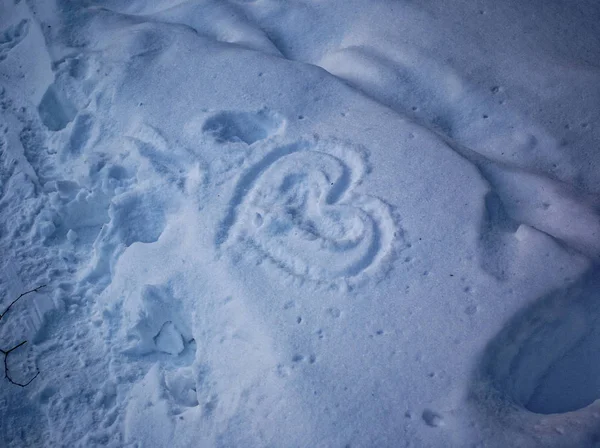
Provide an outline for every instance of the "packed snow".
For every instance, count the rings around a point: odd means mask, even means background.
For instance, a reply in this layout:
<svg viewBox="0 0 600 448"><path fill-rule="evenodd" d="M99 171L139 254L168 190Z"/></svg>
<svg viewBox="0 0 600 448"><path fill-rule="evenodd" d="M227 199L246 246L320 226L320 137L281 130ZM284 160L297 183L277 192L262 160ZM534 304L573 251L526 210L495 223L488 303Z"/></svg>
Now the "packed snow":
<svg viewBox="0 0 600 448"><path fill-rule="evenodd" d="M600 5L596 1L282 0L0 0L0 345L5 362L0 398L0 446L12 447L592 447L600 443Z"/></svg>

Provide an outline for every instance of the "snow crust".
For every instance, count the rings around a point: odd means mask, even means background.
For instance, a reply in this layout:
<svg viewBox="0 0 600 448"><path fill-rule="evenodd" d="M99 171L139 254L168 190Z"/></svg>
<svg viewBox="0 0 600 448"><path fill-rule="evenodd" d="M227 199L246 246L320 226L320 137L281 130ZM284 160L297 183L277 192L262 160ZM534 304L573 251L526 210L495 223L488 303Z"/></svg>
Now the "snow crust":
<svg viewBox="0 0 600 448"><path fill-rule="evenodd" d="M600 6L596 1L466 1L252 0L126 1L0 0L0 313L18 294L43 284L45 288L20 300L0 322L0 349L29 341L8 358L11 377L25 382L39 369L40 375L24 389L5 381L0 389L0 446L218 447L596 447L600 409Z"/></svg>

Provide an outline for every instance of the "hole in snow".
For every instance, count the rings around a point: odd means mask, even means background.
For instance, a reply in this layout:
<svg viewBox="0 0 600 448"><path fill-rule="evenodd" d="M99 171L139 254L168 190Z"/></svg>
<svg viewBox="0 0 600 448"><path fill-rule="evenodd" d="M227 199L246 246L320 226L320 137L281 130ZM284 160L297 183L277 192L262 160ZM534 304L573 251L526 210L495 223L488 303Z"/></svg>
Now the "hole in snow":
<svg viewBox="0 0 600 448"><path fill-rule="evenodd" d="M491 383L504 400L538 414L557 414L575 411L587 407L600 397L600 268L596 267L578 282L571 286L554 292L542 298L531 307L519 313L512 320L488 346L483 363L483 383L487 389ZM498 394L484 391L484 396L495 396Z"/></svg>
<svg viewBox="0 0 600 448"><path fill-rule="evenodd" d="M597 326L576 342L570 351L552 365L546 374L539 380L538 384L525 407L533 412L545 414L569 412L586 407L600 397L600 328Z"/></svg>

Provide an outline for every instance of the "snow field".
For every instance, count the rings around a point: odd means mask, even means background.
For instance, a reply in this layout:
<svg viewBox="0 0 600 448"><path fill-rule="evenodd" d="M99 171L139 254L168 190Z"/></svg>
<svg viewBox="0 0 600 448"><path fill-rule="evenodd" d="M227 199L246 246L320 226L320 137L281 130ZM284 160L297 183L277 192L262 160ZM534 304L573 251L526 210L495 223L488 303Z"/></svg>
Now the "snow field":
<svg viewBox="0 0 600 448"><path fill-rule="evenodd" d="M460 3L450 12L438 1L419 6L394 2L301 2L287 6L271 1L141 2L2 2L0 9L0 229L2 303L33 286L48 285L15 307L0 325L1 341L29 340L26 348L10 356L10 372L21 380L42 372L28 388L1 388L0 410L4 446L524 446L594 446L598 411L598 291L600 244L597 102L599 92L593 40L553 45L557 14L592 34L594 23L553 1L535 33L549 48L540 49L519 33L528 23L528 6Z"/></svg>

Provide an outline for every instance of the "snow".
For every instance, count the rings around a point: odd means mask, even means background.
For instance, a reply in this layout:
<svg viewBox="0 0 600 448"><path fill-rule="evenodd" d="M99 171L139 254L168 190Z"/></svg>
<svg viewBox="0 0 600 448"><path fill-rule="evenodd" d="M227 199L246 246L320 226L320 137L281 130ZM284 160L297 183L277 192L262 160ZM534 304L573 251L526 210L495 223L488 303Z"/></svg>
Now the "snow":
<svg viewBox="0 0 600 448"><path fill-rule="evenodd" d="M46 285L19 300L0 321L0 350L28 341L7 358L11 378L21 383L41 373L24 389L5 380L0 391L0 446L286 447L466 447L588 447L597 443L600 390L599 334L600 304L600 7L595 1L444 1L266 0L115 1L0 0L0 313L22 292Z"/></svg>

